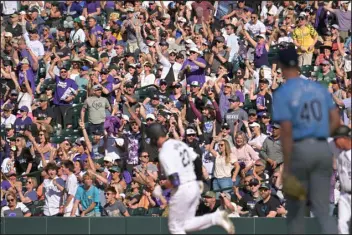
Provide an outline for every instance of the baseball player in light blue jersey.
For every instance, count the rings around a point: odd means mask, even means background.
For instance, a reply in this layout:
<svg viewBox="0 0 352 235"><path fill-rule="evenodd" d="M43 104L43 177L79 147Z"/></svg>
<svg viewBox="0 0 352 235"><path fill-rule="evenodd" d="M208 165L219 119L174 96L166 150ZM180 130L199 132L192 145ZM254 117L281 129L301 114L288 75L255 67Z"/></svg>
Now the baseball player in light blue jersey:
<svg viewBox="0 0 352 235"><path fill-rule="evenodd" d="M329 202L330 180L332 172L332 154L328 146L327 138L340 124L338 109L333 103L331 96L326 88L315 82L303 79L299 76L298 57L295 47L289 46L286 49L280 50L278 54L279 64L282 70L283 77L286 79L286 83L275 92L273 96L273 121L281 123L281 137L284 156L284 177L295 179L304 190L311 205L311 209L318 220L322 233L327 234L337 233L337 225L335 220L329 216ZM304 218L307 204L306 200L300 200L287 194L287 208L288 212L287 216L288 228L290 234L305 234Z"/></svg>

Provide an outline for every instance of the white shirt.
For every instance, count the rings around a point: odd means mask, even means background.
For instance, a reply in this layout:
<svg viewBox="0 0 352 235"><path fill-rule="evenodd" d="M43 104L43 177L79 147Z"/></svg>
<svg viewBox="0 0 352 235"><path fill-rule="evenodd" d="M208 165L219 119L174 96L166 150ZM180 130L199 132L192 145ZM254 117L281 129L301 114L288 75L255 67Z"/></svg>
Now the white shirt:
<svg viewBox="0 0 352 235"><path fill-rule="evenodd" d="M33 112L32 111L31 107L33 99L31 95L27 92L26 93L20 92L19 93L17 101L19 101L18 107L27 106L29 110L29 113ZM20 111L17 112L20 113Z"/></svg>
<svg viewBox="0 0 352 235"><path fill-rule="evenodd" d="M160 151L159 156L159 160L162 167L167 177L176 173L178 174L180 181L180 185L196 180L196 176L194 170L194 166L193 161L196 159L197 155L192 148L187 145L181 141L172 139L168 139L163 145Z"/></svg>
<svg viewBox="0 0 352 235"><path fill-rule="evenodd" d="M32 41L29 39L28 32L24 33L23 35L27 45L33 52L36 56L44 56L44 48L43 44L39 41L38 40Z"/></svg>
<svg viewBox="0 0 352 235"><path fill-rule="evenodd" d="M63 194L63 192L59 191L57 187L53 185L53 180L51 179L45 179L43 182L43 188L45 197L44 214L44 215L49 216L55 215L59 213L59 209ZM59 176L54 179L59 180Z"/></svg>
<svg viewBox="0 0 352 235"><path fill-rule="evenodd" d="M267 137L268 136L262 133L260 135L256 137L249 141L248 140L248 144L255 144L261 146L262 146L264 141Z"/></svg>
<svg viewBox="0 0 352 235"><path fill-rule="evenodd" d="M66 208L65 213L71 213L73 207L74 201L74 197L76 193L78 185L77 178L73 173L67 178L65 185L65 189L67 193L68 194L65 194L64 200L66 201L69 195L72 195L73 197L69 204ZM78 215L78 210L76 210L76 215Z"/></svg>
<svg viewBox="0 0 352 235"><path fill-rule="evenodd" d="M18 12L18 1L2 1L3 7L2 13L5 15L10 15L16 12L17 10Z"/></svg>
<svg viewBox="0 0 352 235"><path fill-rule="evenodd" d="M160 54L159 57L159 62L163 65L163 69L161 75L161 79L165 79L165 78L169 72L170 68L171 68L171 64L169 60L164 56ZM178 75L182 67L182 65L176 62L175 62L172 67L174 72L175 82L178 78Z"/></svg>
<svg viewBox="0 0 352 235"><path fill-rule="evenodd" d="M72 43L76 43L80 41L80 42L84 42L86 41L86 37L84 31L82 29L78 29L78 30L75 34L75 30L73 29L70 34L70 41L71 39Z"/></svg>
<svg viewBox="0 0 352 235"><path fill-rule="evenodd" d="M16 117L15 115L11 114L10 115L8 118L6 118L3 116L1 116L1 125L11 124L13 125L15 123Z"/></svg>
<svg viewBox="0 0 352 235"><path fill-rule="evenodd" d="M141 73L141 87L142 87L154 84L155 80L155 78L156 78L154 74L150 74L146 76L145 76L144 72L142 75Z"/></svg>
<svg viewBox="0 0 352 235"><path fill-rule="evenodd" d="M202 159L203 165L207 171L210 177L211 179L213 174L214 169L215 157L209 152L204 149L202 156Z"/></svg>
<svg viewBox="0 0 352 235"><path fill-rule="evenodd" d="M265 4L264 7L263 7L260 15L262 18L263 16L265 20L267 18L267 14L269 11L266 6ZM278 13L278 8L274 5L272 5L270 11L272 11L275 17Z"/></svg>
<svg viewBox="0 0 352 235"><path fill-rule="evenodd" d="M253 24L251 21L246 23L245 26L245 28L249 33L252 37L256 36L260 34L265 34L266 30L266 28L264 24L259 20L258 19L256 24Z"/></svg>
<svg viewBox="0 0 352 235"><path fill-rule="evenodd" d="M227 38L227 43L226 45L231 48L230 54L229 57L229 62L232 62L234 56L238 53L239 49L238 40L238 38L234 33L230 35Z"/></svg>
<svg viewBox="0 0 352 235"><path fill-rule="evenodd" d="M4 172L2 173L7 174L9 171L10 173L11 168L15 167L14 166L14 161L13 161L8 157L9 158L5 158L2 163L1 166L1 172Z"/></svg>

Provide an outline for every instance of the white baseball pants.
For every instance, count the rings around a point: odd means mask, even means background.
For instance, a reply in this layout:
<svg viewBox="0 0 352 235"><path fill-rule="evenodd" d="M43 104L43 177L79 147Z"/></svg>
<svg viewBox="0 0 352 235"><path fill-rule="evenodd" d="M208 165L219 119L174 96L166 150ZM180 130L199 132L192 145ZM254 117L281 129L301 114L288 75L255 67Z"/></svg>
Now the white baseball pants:
<svg viewBox="0 0 352 235"><path fill-rule="evenodd" d="M192 181L181 185L176 189L172 192L171 197L169 204L169 209L168 224L169 230L171 234L186 234L186 232L199 231L210 227L214 225L218 224L217 221L220 217L217 212L212 213L201 216L195 216L197 208L200 198L200 191L198 183L196 181Z"/></svg>
<svg viewBox="0 0 352 235"><path fill-rule="evenodd" d="M350 233L351 219L351 194L343 192L341 192L338 205L338 230L339 234L348 234Z"/></svg>

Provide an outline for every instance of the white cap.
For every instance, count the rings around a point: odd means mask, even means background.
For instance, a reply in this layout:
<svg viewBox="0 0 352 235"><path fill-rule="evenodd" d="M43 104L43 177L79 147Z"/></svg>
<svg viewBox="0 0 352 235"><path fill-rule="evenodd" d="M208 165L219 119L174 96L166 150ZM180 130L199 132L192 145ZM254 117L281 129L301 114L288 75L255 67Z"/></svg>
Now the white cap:
<svg viewBox="0 0 352 235"><path fill-rule="evenodd" d="M192 47L192 49L191 47L189 51L191 51L195 52L199 54L201 54L201 53L198 49L197 47Z"/></svg>
<svg viewBox="0 0 352 235"><path fill-rule="evenodd" d="M189 135L196 134L195 130L190 128L191 129L187 129L186 131L186 135Z"/></svg>
<svg viewBox="0 0 352 235"><path fill-rule="evenodd" d="M333 24L331 27L336 29L339 30L340 28L337 24Z"/></svg>
<svg viewBox="0 0 352 235"><path fill-rule="evenodd" d="M301 17L306 17L308 15L304 12L302 12L298 15Z"/></svg>
<svg viewBox="0 0 352 235"><path fill-rule="evenodd" d="M151 113L146 115L146 119L151 119L155 120L156 119L154 114Z"/></svg>
<svg viewBox="0 0 352 235"><path fill-rule="evenodd" d="M185 44L196 44L192 41L194 40L188 39L184 41L187 43Z"/></svg>
<svg viewBox="0 0 352 235"><path fill-rule="evenodd" d="M6 37L12 37L13 36L11 32L7 32L3 35Z"/></svg>
<svg viewBox="0 0 352 235"><path fill-rule="evenodd" d="M268 13L269 14L274 16L275 14L273 7L272 6Z"/></svg>
<svg viewBox="0 0 352 235"><path fill-rule="evenodd" d="M123 114L121 117L125 120L129 122L130 120L130 119L127 115Z"/></svg>
<svg viewBox="0 0 352 235"><path fill-rule="evenodd" d="M185 23L188 21L183 17L178 17L178 19L177 20L181 22Z"/></svg>
<svg viewBox="0 0 352 235"><path fill-rule="evenodd" d="M260 34L258 35L257 36L257 37L261 37L265 39L263 40L266 40L266 36L264 34Z"/></svg>
<svg viewBox="0 0 352 235"><path fill-rule="evenodd" d="M248 125L251 127L260 127L260 125L256 122L254 122Z"/></svg>
<svg viewBox="0 0 352 235"><path fill-rule="evenodd" d="M162 17L162 18L169 19L172 17L168 14L164 14Z"/></svg>
<svg viewBox="0 0 352 235"><path fill-rule="evenodd" d="M120 157L117 153L113 152L109 152L109 154L108 152L104 158L104 162L106 157L108 159L111 160L112 163L116 160L120 159Z"/></svg>
<svg viewBox="0 0 352 235"><path fill-rule="evenodd" d="M109 162L114 163L114 159L110 156L107 154L104 158L103 160Z"/></svg>
<svg viewBox="0 0 352 235"><path fill-rule="evenodd" d="M82 21L86 21L86 18L85 17L81 15L80 17L79 15L79 19Z"/></svg>
<svg viewBox="0 0 352 235"><path fill-rule="evenodd" d="M155 42L154 41L150 41L152 42L148 43L148 46L154 46Z"/></svg>
<svg viewBox="0 0 352 235"><path fill-rule="evenodd" d="M122 138L116 138L115 141L116 145L121 147L122 146L124 145L124 139Z"/></svg>

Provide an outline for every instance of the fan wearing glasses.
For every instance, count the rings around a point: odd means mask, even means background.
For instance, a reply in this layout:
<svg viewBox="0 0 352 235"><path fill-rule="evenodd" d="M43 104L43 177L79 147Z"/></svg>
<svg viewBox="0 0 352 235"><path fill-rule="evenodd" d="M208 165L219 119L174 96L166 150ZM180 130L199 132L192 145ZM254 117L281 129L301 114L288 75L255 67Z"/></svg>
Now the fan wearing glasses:
<svg viewBox="0 0 352 235"><path fill-rule="evenodd" d="M130 216L126 207L120 200L116 199L116 197L118 194L115 188L113 187L108 187L105 191L104 196L105 194L106 203L104 207L103 206L102 216L117 217L122 217L120 216L128 217Z"/></svg>
<svg viewBox="0 0 352 235"><path fill-rule="evenodd" d="M26 190L23 194L22 189L22 185L20 184L16 184L16 189L18 193L20 200L23 203L30 203L38 200L38 196L36 190L37 186L38 186L36 178L32 177L28 177L25 186Z"/></svg>
<svg viewBox="0 0 352 235"><path fill-rule="evenodd" d="M16 194L12 192L8 192L6 195L7 206L3 207L1 210L1 217L29 217L32 215L31 214L28 208L21 202L17 202Z"/></svg>

